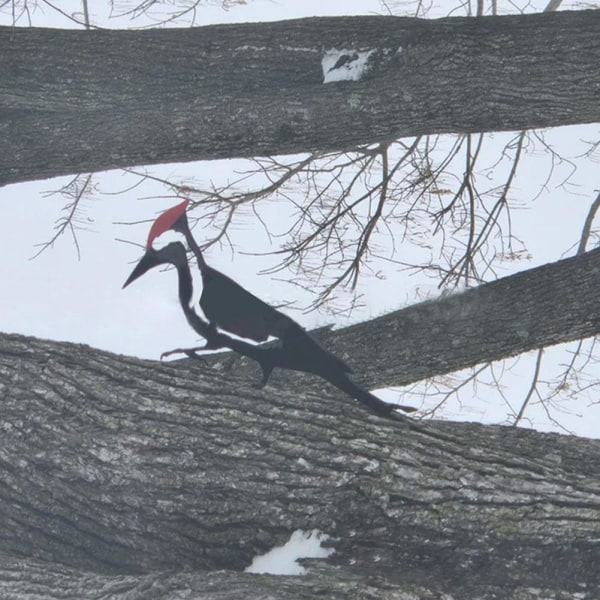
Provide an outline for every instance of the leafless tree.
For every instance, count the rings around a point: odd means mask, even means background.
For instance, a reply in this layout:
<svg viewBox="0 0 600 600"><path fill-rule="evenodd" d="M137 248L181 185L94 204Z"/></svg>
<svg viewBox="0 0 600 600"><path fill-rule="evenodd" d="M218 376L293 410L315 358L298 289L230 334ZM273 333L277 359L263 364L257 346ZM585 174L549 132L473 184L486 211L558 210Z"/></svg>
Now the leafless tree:
<svg viewBox="0 0 600 600"><path fill-rule="evenodd" d="M70 345L0 333L0 390L3 412L0 441L0 596L12 600L60 598L144 599L152 597L205 598L409 598L599 598L597 559L600 446L597 442L510 428L414 421L383 421L308 379L282 375L262 392L248 386L252 365L238 355L219 356L201 364L157 364ZM364 386L409 386L424 379L435 400L430 415L474 385L485 398L494 389L510 407L511 423L521 424L534 400L550 410L560 396L592 390L598 383L585 372L596 360L592 338L600 331L600 249L584 252L595 238L594 223L600 196L592 203L573 257L497 280L499 261L525 258L528 247L511 230L511 211L531 200L518 195L518 176L541 146L548 160L546 186L556 179L568 189L570 165L597 157L598 143L592 138L576 161L551 145L541 130L506 134L500 149L474 126L448 136L431 125L409 138L392 135L330 148L298 141L302 156L253 158L235 182L221 183L161 179L166 197L191 199L197 228L206 226L205 244L232 244L232 225L247 210L261 223L265 203L276 198L290 213L289 229L279 238L265 220L265 233L274 243L275 272L296 272L316 289L313 307L332 304L344 287L353 288L378 260L429 274L444 290L462 289L352 327L320 333L328 348L350 358ZM254 555L281 542L298 526L328 532L335 554L328 563L314 562L306 579L258 577L240 573ZM68 200L47 248L66 232L77 242L84 198L103 192L91 171L116 165L103 156L56 164L51 174L64 173L75 163L82 172L60 191ZM515 355L538 351L531 384L523 399L504 391L502 379ZM565 364L550 378L544 370L550 343L576 344ZM470 18L495 18L500 2L458 2L455 9ZM0 156L2 182L44 175L37 161L29 171ZM127 194L134 194L148 179L161 180L151 168L127 167ZM407 264L394 250L403 242L418 246L424 255L423 263ZM30 17L33 2L10 2L13 23ZM38 98L21 93L20 115L35 111ZM286 128L269 141L271 148L290 150ZM79 137L69 142L87 141L90 114L81 114ZM156 2L137 2L133 15L158 7ZM574 102L557 120L562 123L581 107ZM91 29L94 17L85 10L77 21ZM420 17L428 2L405 3ZM0 83L0 97L14 99L14 89ZM596 35L580 44L592 53ZM146 106L145 118L164 107ZM83 100L73 92L68 109ZM99 147L103 131L93 119ZM144 152L127 164L143 164ZM3 37L14 41L15 27Z"/></svg>

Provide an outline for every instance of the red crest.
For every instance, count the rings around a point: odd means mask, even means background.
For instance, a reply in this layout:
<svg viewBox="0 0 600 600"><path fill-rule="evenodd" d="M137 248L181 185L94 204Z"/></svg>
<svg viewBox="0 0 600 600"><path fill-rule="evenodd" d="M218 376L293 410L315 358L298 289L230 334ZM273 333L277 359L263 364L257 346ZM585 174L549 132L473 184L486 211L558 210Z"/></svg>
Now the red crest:
<svg viewBox="0 0 600 600"><path fill-rule="evenodd" d="M186 199L181 203L163 212L153 223L149 232L147 241L146 248L150 249L155 238L172 228L175 223L186 211L186 209L190 201Z"/></svg>

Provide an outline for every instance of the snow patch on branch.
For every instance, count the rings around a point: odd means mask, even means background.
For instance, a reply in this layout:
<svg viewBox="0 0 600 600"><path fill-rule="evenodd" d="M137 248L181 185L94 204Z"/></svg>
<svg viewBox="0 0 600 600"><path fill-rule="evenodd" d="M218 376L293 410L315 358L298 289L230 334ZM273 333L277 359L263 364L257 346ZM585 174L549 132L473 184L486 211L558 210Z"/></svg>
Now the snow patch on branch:
<svg viewBox="0 0 600 600"><path fill-rule="evenodd" d="M371 55L375 53L376 49L363 50L341 49L330 49L325 52L322 60L323 84L340 81L358 81L364 76L368 69L368 65Z"/></svg>
<svg viewBox="0 0 600 600"><path fill-rule="evenodd" d="M393 47L355 50L357 49L339 49L333 48L326 51L322 59L323 84L340 81L357 81L363 78L372 68L381 67L396 60L403 51L403 46Z"/></svg>
<svg viewBox="0 0 600 600"><path fill-rule="evenodd" d="M298 558L326 558L335 551L331 548L322 548L321 543L329 539L329 536L316 530L308 531L296 530L291 536L287 543L282 546L275 547L265 554L254 558L252 564L244 570L250 573L267 573L279 575L302 575L306 573L306 569L296 562Z"/></svg>

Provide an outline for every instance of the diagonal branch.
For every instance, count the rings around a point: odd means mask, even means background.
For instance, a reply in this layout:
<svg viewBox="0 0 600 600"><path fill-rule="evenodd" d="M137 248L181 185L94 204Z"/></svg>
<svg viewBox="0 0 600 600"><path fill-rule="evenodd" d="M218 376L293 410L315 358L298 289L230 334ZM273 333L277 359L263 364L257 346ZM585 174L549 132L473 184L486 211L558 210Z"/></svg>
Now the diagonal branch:
<svg viewBox="0 0 600 600"><path fill-rule="evenodd" d="M600 248L583 254L521 272L463 292L414 305L365 322L320 334L324 346L350 363L362 384L372 387L400 386L483 363L508 357L539 348L595 335L600 332L600 305L597 300L600 295ZM244 367L233 359L229 368L238 371ZM222 364L222 356L213 360Z"/></svg>

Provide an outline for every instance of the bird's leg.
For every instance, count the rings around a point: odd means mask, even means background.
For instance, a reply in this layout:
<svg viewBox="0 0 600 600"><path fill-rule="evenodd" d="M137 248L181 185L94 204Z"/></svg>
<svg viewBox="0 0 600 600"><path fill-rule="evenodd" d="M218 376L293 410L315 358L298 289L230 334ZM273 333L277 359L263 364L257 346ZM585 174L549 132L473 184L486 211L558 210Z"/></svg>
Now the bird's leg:
<svg viewBox="0 0 600 600"><path fill-rule="evenodd" d="M274 368L274 367L271 363L267 363L259 362L262 373L262 377L260 382L252 384L252 388L253 387L257 389L261 389L267 385L270 376Z"/></svg>
<svg viewBox="0 0 600 600"><path fill-rule="evenodd" d="M160 359L161 361L168 356L179 353L185 354L190 358L205 361L202 357L197 355L198 351L221 349L222 345L218 339L218 332L214 324L210 322L208 333L206 337L206 343L202 346L191 348L180 348L165 352L162 353Z"/></svg>

